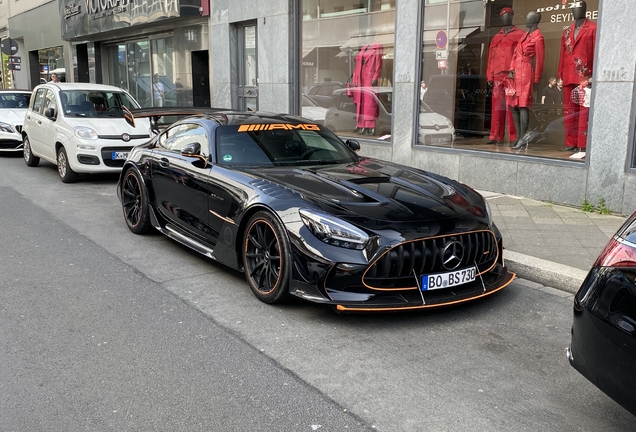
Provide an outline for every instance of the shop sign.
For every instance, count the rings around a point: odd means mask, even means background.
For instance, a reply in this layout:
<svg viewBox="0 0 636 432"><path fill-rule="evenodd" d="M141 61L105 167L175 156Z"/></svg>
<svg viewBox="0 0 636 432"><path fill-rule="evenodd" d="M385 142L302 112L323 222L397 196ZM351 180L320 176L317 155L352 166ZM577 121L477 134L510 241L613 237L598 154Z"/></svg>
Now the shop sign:
<svg viewBox="0 0 636 432"><path fill-rule="evenodd" d="M73 16L77 15L81 13L81 9L80 5L76 5L75 3L70 3L64 7L64 19L67 19Z"/></svg>
<svg viewBox="0 0 636 432"><path fill-rule="evenodd" d="M571 9L582 6L582 1L569 1L562 0L561 4L557 3L553 5L554 0L546 0L544 6L537 7L535 11L544 14L549 14L549 20L544 19L541 21L547 21L551 23L563 23L567 25L571 24L575 20ZM598 19L598 2L594 0L585 2L587 6L586 15L587 19L595 21Z"/></svg>
<svg viewBox="0 0 636 432"><path fill-rule="evenodd" d="M314 62L308 61L303 61L302 64L303 67L313 67L315 66Z"/></svg>

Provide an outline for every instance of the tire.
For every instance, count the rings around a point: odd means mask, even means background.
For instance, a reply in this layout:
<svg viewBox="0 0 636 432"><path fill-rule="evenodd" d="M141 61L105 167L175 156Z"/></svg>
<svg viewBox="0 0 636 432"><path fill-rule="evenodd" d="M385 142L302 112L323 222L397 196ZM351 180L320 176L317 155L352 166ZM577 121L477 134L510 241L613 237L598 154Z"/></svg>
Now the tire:
<svg viewBox="0 0 636 432"><path fill-rule="evenodd" d="M37 167L40 161L39 157L33 155L32 150L28 136L25 135L23 139L23 154L24 160L27 166L32 167Z"/></svg>
<svg viewBox="0 0 636 432"><path fill-rule="evenodd" d="M72 183L77 182L78 174L71 169L66 151L64 147L60 147L57 154L57 163L58 173L63 183Z"/></svg>
<svg viewBox="0 0 636 432"><path fill-rule="evenodd" d="M243 237L243 261L246 278L254 295L263 302L271 304L283 302L289 297L289 277L291 269L289 242L279 222L271 213L264 211L259 211L252 216L249 221Z"/></svg>
<svg viewBox="0 0 636 432"><path fill-rule="evenodd" d="M146 233L150 230L151 226L149 219L148 200L146 191L139 175L135 169L128 169L123 177L121 185L121 199L124 218L129 229L136 234L142 234Z"/></svg>

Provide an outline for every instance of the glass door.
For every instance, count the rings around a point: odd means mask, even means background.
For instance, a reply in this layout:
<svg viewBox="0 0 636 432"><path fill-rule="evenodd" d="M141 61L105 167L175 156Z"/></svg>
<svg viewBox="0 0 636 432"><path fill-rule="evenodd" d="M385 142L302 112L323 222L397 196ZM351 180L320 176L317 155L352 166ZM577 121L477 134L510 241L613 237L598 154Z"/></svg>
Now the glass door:
<svg viewBox="0 0 636 432"><path fill-rule="evenodd" d="M148 107L153 105L152 98L153 94L151 89L152 81L150 64L149 41L147 40L126 43L127 48L129 84L128 91L137 101L143 107Z"/></svg>
<svg viewBox="0 0 636 432"><path fill-rule="evenodd" d="M254 111L258 110L258 89L257 56L257 47L256 26L254 23L238 27L238 35L239 45L238 49L239 59L239 89L238 93L239 99L239 110L250 110Z"/></svg>
<svg viewBox="0 0 636 432"><path fill-rule="evenodd" d="M119 87L125 90L128 90L128 76L126 64L126 49L125 44L120 44L116 45L107 46L108 68L109 84Z"/></svg>

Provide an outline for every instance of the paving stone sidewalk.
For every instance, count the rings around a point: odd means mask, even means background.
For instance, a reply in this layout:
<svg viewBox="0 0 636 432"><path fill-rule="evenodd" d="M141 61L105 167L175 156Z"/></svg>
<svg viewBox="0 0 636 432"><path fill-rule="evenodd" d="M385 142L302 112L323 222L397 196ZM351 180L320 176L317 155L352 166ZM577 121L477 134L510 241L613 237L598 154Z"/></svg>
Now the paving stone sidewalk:
<svg viewBox="0 0 636 432"><path fill-rule="evenodd" d="M608 241L627 217L613 214L605 215L594 212L587 212L577 208L543 202L526 198L483 191L479 191L489 201L493 214L493 219L503 235L505 249L504 256L512 270L517 272L518 276L572 292L579 286L588 271ZM565 283L569 287L559 287Z"/></svg>

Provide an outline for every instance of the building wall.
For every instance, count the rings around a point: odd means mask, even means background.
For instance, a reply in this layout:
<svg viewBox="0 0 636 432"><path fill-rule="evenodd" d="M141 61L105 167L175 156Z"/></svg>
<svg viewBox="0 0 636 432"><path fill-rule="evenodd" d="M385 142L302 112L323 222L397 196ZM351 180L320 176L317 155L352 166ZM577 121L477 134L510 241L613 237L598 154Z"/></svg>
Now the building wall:
<svg viewBox="0 0 636 432"><path fill-rule="evenodd" d="M292 2L284 0L252 1L220 0L210 0L210 31L211 43L210 47L211 69L212 105L218 107L237 106L236 95L238 88L236 80L238 64L236 51L237 43L237 34L235 24L256 20L258 48L258 80L260 109L276 112L290 111L293 79L291 72L293 68L291 52L295 46L292 32L294 16L290 11L293 7Z"/></svg>

